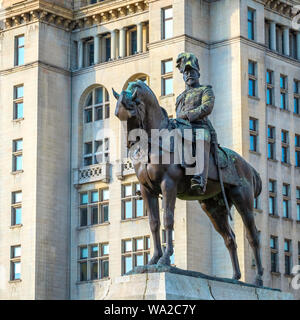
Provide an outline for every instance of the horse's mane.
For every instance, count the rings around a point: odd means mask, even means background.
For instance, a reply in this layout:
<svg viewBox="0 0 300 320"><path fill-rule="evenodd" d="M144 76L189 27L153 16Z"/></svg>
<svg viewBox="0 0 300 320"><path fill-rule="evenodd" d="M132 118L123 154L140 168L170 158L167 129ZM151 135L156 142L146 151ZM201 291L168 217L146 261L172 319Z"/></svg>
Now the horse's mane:
<svg viewBox="0 0 300 320"><path fill-rule="evenodd" d="M142 89L144 93L145 91L147 96L148 97L145 97L149 99L149 103L152 99L152 103L154 103L158 105L161 109L165 117L168 119L168 114L166 110L163 107L159 106L159 103L156 97L156 96L150 87L144 82L140 80L136 80L138 81L130 82L128 85L126 92L132 95L135 90L137 87Z"/></svg>

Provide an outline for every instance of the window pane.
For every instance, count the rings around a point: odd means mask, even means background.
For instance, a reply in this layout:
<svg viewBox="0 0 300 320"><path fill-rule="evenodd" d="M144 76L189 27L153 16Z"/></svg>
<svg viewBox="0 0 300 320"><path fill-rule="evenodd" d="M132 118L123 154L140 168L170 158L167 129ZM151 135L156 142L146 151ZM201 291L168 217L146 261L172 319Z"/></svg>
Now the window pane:
<svg viewBox="0 0 300 320"><path fill-rule="evenodd" d="M16 103L15 106L15 114L14 118L17 119L23 118L23 102L21 103Z"/></svg>
<svg viewBox="0 0 300 320"><path fill-rule="evenodd" d="M92 152L92 142L87 142L89 143L85 143L84 148L85 146L84 150L85 154L92 154L93 150Z"/></svg>
<svg viewBox="0 0 300 320"><path fill-rule="evenodd" d="M130 255L129 257L125 257L125 273L126 273L132 270L132 258Z"/></svg>
<svg viewBox="0 0 300 320"><path fill-rule="evenodd" d="M13 258L20 257L21 255L21 246L17 246L13 248Z"/></svg>
<svg viewBox="0 0 300 320"><path fill-rule="evenodd" d="M254 62L250 62L249 60L248 67L248 73L251 75L255 75L255 63Z"/></svg>
<svg viewBox="0 0 300 320"><path fill-rule="evenodd" d="M103 255L108 255L109 253L109 245L108 244L104 244L102 245Z"/></svg>
<svg viewBox="0 0 300 320"><path fill-rule="evenodd" d="M165 30L164 38L167 39L173 37L173 20L169 20L165 21L164 32Z"/></svg>
<svg viewBox="0 0 300 320"><path fill-rule="evenodd" d="M22 192L14 192L13 195L13 201L14 205L15 203L19 203L22 202Z"/></svg>
<svg viewBox="0 0 300 320"><path fill-rule="evenodd" d="M19 48L19 46L24 46L24 36L21 36L17 38L17 42Z"/></svg>
<svg viewBox="0 0 300 320"><path fill-rule="evenodd" d="M16 280L21 278L21 262L14 262L13 265L13 280Z"/></svg>
<svg viewBox="0 0 300 320"><path fill-rule="evenodd" d="M107 260L102 260L102 278L105 278L109 276L109 261Z"/></svg>
<svg viewBox="0 0 300 320"><path fill-rule="evenodd" d="M109 205L102 205L101 208L102 208L103 222L108 222L109 220Z"/></svg>
<svg viewBox="0 0 300 320"><path fill-rule="evenodd" d="M143 216L143 201L142 199L140 200L136 200L136 216L139 217Z"/></svg>
<svg viewBox="0 0 300 320"><path fill-rule="evenodd" d="M108 119L110 116L110 107L111 106L107 105L105 107L105 119Z"/></svg>
<svg viewBox="0 0 300 320"><path fill-rule="evenodd" d="M13 151L22 151L23 147L23 140L15 140L14 143L15 144L14 147L15 150Z"/></svg>
<svg viewBox="0 0 300 320"><path fill-rule="evenodd" d="M81 247L80 250L80 259L87 259L88 257L88 248L86 247Z"/></svg>
<svg viewBox="0 0 300 320"><path fill-rule="evenodd" d="M18 59L17 64L19 65L23 65L24 63L24 47L22 47L18 49Z"/></svg>
<svg viewBox="0 0 300 320"><path fill-rule="evenodd" d="M164 95L172 94L173 92L173 78L167 78L169 79L164 79Z"/></svg>
<svg viewBox="0 0 300 320"><path fill-rule="evenodd" d="M102 199L103 201L108 200L109 200L109 189L105 189L103 190L102 191Z"/></svg>
<svg viewBox="0 0 300 320"><path fill-rule="evenodd" d="M130 199L129 201L125 201L125 219L129 219L132 218L132 202Z"/></svg>
<svg viewBox="0 0 300 320"><path fill-rule="evenodd" d="M86 281L87 279L87 262L83 262L85 263L80 263L80 281Z"/></svg>
<svg viewBox="0 0 300 320"><path fill-rule="evenodd" d="M143 238L138 238L140 239L136 239L136 250L142 250L144 249L144 245Z"/></svg>
<svg viewBox="0 0 300 320"><path fill-rule="evenodd" d="M101 120L103 120L103 106L98 106L100 107L95 108L95 119L96 121Z"/></svg>
<svg viewBox="0 0 300 320"><path fill-rule="evenodd" d="M94 202L98 202L99 200L99 195L98 191L93 191L91 194L91 201Z"/></svg>
<svg viewBox="0 0 300 320"><path fill-rule="evenodd" d="M255 96L255 80L251 79L249 79L249 95L251 96Z"/></svg>
<svg viewBox="0 0 300 320"><path fill-rule="evenodd" d="M93 103L93 97L92 92L90 92L86 100L86 102L85 106L91 106Z"/></svg>
<svg viewBox="0 0 300 320"><path fill-rule="evenodd" d="M13 219L13 223L14 225L18 225L21 224L22 208L13 208L13 215L14 215Z"/></svg>
<svg viewBox="0 0 300 320"><path fill-rule="evenodd" d="M173 70L173 61L171 60L169 61L167 61L163 62L164 66L163 70L164 74L167 73L172 72Z"/></svg>
<svg viewBox="0 0 300 320"><path fill-rule="evenodd" d="M166 8L168 9L164 9L164 18L167 19L172 18L173 16L173 8Z"/></svg>
<svg viewBox="0 0 300 320"><path fill-rule="evenodd" d="M125 252L131 252L132 250L132 240L127 240L125 241L124 242L124 248Z"/></svg>
<svg viewBox="0 0 300 320"><path fill-rule="evenodd" d="M96 259L95 261L91 261L91 280L99 279L98 278L98 262Z"/></svg>
<svg viewBox="0 0 300 320"><path fill-rule="evenodd" d="M132 185L125 185L124 187L125 193L125 197L133 195L132 194Z"/></svg>
<svg viewBox="0 0 300 320"><path fill-rule="evenodd" d="M23 97L24 95L24 87L22 86L18 86L20 87L16 87L16 93L15 98L18 99Z"/></svg>
<svg viewBox="0 0 300 320"><path fill-rule="evenodd" d="M81 199L80 203L83 204L87 204L88 202L88 193L85 193L81 194Z"/></svg>
<svg viewBox="0 0 300 320"><path fill-rule="evenodd" d="M15 171L19 171L22 170L22 155L18 155L20 156L15 156Z"/></svg>
<svg viewBox="0 0 300 320"><path fill-rule="evenodd" d="M143 255L137 255L135 256L136 258L136 266L143 266L144 264L144 262Z"/></svg>
<svg viewBox="0 0 300 320"><path fill-rule="evenodd" d="M95 104L99 104L103 103L103 89L101 86L100 88L96 88L95 93Z"/></svg>
<svg viewBox="0 0 300 320"><path fill-rule="evenodd" d="M80 226L87 226L87 208L81 208L80 211Z"/></svg>
<svg viewBox="0 0 300 320"><path fill-rule="evenodd" d="M91 248L91 256L92 258L97 257L98 257L99 249L98 250L98 245L92 245Z"/></svg>
<svg viewBox="0 0 300 320"><path fill-rule="evenodd" d="M88 109L84 111L85 115L85 123L89 123L92 122L92 109Z"/></svg>
<svg viewBox="0 0 300 320"><path fill-rule="evenodd" d="M96 225L94 224L98 224L98 206L95 206L91 208L91 224Z"/></svg>

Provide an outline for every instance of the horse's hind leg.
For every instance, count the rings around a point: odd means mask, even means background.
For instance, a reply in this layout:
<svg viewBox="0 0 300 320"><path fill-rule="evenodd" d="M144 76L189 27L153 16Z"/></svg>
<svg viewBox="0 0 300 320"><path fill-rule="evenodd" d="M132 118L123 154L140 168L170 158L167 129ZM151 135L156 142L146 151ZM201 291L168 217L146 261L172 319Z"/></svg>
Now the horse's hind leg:
<svg viewBox="0 0 300 320"><path fill-rule="evenodd" d="M149 265L156 264L162 255L162 251L159 230L160 232L160 223L159 208L158 197L157 197L153 195L142 185L141 186L141 191L143 198L145 202L146 208L148 212L149 218L149 222L152 235L154 248L154 252L153 256L149 262L148 263Z"/></svg>
<svg viewBox="0 0 300 320"><path fill-rule="evenodd" d="M234 233L231 228L228 221L228 217L225 205L223 200L221 196L217 196L212 199L208 199L201 202L199 201L203 210L204 210L210 219L216 230L223 238L226 246L229 252L233 268L233 279L237 279L237 280L241 278L241 274L238 260L237 251L237 247Z"/></svg>
<svg viewBox="0 0 300 320"><path fill-rule="evenodd" d="M253 208L254 198L253 193L251 187L245 186L240 187L235 187L229 191L229 195L234 204L241 216L246 229L246 235L249 243L252 248L254 255L257 267L257 274L255 282L256 285L261 286L263 285L262 274L263 276L263 269L261 261L260 250L260 243L257 229L255 224Z"/></svg>

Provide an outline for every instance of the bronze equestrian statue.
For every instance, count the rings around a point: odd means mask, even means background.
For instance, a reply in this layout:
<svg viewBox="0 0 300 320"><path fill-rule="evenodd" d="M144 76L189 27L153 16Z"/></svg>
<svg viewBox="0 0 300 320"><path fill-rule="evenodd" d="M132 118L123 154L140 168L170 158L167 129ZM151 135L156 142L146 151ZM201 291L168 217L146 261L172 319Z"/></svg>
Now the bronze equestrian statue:
<svg viewBox="0 0 300 320"><path fill-rule="evenodd" d="M210 86L203 86L199 84L199 67L197 58L191 53L183 53L178 56L177 65L183 76L187 88L178 98L176 103L177 119L169 119L166 111L160 106L154 93L146 84L141 81L134 82L129 84L127 90L119 94L112 90L117 101L115 115L122 121L126 121L128 133L135 129L143 129L151 137L151 129L164 130L180 126L184 123L192 128L200 128L205 131L204 151L204 171L195 175L187 175L183 164L157 164L156 159L157 155L149 147L148 158L148 163L140 162L134 162L135 171L141 186L141 193L147 209L154 247L154 253L149 264L155 264L170 265L170 257L173 253L172 234L174 223L174 213L176 198L184 200L198 200L202 208L208 216L216 229L221 235L230 254L233 268L233 278L238 280L241 276L238 259L235 235L229 224L230 208L234 205L241 216L245 226L248 240L253 250L257 268L256 285L263 286L262 276L263 272L260 254L260 243L255 223L253 210L254 200L261 193L262 183L258 172L238 154L232 150L217 145L215 132L207 117L212 112L214 101L214 95ZM163 197L164 227L166 231L166 250L162 251L160 236L160 227L159 204L158 200L160 193Z"/></svg>

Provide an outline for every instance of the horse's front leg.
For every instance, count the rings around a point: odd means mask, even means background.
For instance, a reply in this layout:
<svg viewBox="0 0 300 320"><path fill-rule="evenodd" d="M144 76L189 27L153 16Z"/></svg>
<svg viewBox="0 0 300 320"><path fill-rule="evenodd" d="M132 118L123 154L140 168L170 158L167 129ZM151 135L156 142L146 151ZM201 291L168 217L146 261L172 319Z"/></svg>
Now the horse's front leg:
<svg viewBox="0 0 300 320"><path fill-rule="evenodd" d="M145 203L149 218L149 222L152 235L154 250L153 256L149 262L148 263L149 265L156 264L162 255L162 251L160 237L160 225L159 206L158 197L157 197L152 194L142 185L141 186L141 192L143 199Z"/></svg>
<svg viewBox="0 0 300 320"><path fill-rule="evenodd" d="M174 228L174 213L177 191L177 187L173 180L169 178L162 181L161 188L163 196L163 203L164 221L164 225L166 236L166 248L162 257L159 259L158 264L170 265L170 258L173 253L173 242L172 235Z"/></svg>

